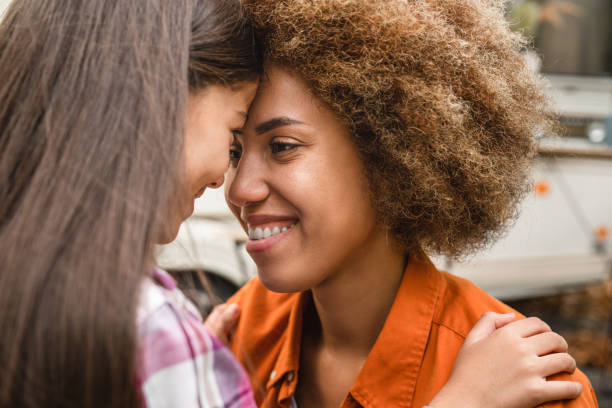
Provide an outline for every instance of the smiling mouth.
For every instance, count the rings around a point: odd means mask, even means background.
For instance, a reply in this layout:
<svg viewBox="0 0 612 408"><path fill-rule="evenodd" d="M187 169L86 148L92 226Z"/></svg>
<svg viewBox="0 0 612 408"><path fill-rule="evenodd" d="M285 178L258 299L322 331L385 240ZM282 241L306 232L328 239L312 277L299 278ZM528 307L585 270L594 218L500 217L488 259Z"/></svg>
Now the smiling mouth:
<svg viewBox="0 0 612 408"><path fill-rule="evenodd" d="M278 235L291 229L298 223L294 221L292 224L286 225L268 225L264 228L260 227L253 228L249 227L248 232L249 239L252 241L256 241L268 238L274 236Z"/></svg>

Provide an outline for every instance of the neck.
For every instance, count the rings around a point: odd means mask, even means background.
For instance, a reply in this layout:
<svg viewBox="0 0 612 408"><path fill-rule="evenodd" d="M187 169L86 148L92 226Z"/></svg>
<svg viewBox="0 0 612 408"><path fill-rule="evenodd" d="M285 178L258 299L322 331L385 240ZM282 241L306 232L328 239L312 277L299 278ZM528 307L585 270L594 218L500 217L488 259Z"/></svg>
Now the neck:
<svg viewBox="0 0 612 408"><path fill-rule="evenodd" d="M372 240L368 240L366 248L360 248L348 263L332 274L333 277L312 289L314 309L313 318L319 329L317 342L320 347L337 352L366 357L372 348L386 320L401 282L405 265L405 255L389 240L385 231L377 231Z"/></svg>

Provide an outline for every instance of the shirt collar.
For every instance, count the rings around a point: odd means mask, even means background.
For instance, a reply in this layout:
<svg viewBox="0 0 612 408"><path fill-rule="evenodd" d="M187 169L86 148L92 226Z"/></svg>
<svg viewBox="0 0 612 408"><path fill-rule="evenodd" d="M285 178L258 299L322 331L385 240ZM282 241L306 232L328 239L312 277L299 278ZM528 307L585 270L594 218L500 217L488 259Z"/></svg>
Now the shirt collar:
<svg viewBox="0 0 612 408"><path fill-rule="evenodd" d="M364 406L407 407L411 406L417 380L430 332L434 314L441 297L440 289L441 279L440 274L425 254L411 257L406 268L392 307L383 327L364 365L350 391L351 396Z"/></svg>
<svg viewBox="0 0 612 408"><path fill-rule="evenodd" d="M304 309L311 301L311 293L308 291L299 294L296 299L291 308L286 334L273 370L265 388L269 389L285 378L286 375L296 376L299 365L302 331Z"/></svg>
<svg viewBox="0 0 612 408"><path fill-rule="evenodd" d="M173 277L170 274L163 270L158 268L154 268L153 273L153 277L160 285L169 290L173 290L177 288L177 284Z"/></svg>

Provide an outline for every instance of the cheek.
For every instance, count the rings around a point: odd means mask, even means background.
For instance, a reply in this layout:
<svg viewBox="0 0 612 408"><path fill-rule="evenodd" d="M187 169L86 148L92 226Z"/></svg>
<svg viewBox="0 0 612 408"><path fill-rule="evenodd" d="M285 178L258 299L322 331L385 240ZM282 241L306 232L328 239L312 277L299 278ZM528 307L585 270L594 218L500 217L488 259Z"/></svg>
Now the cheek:
<svg viewBox="0 0 612 408"><path fill-rule="evenodd" d="M325 214L325 219L322 219L323 227L327 233L327 237L323 237L329 247L346 246L354 239L358 241L370 234L375 225L375 214L370 204L370 200L365 186L355 178L339 178L329 181L328 189L324 192L325 196L320 198L327 204L318 210L320 214Z"/></svg>
<svg viewBox="0 0 612 408"><path fill-rule="evenodd" d="M209 142L203 141L196 144L192 144L186 152L185 165L186 175L190 185L199 189L220 178L224 174L227 169L229 160L228 143L226 140L213 140Z"/></svg>
<svg viewBox="0 0 612 408"><path fill-rule="evenodd" d="M343 242L340 238L345 238L350 235L368 233L375 224L375 213L371 205L367 181L360 166L353 162L313 160L310 164L292 173L292 180L285 180L285 184L289 190L287 194L294 198L295 205L303 215L307 232L318 236L321 242L333 246Z"/></svg>
<svg viewBox="0 0 612 408"><path fill-rule="evenodd" d="M198 180L202 178L203 174L202 162L202 154L197 147L198 146L193 146L186 151L185 160L185 179L186 183L190 188L194 188L198 184Z"/></svg>

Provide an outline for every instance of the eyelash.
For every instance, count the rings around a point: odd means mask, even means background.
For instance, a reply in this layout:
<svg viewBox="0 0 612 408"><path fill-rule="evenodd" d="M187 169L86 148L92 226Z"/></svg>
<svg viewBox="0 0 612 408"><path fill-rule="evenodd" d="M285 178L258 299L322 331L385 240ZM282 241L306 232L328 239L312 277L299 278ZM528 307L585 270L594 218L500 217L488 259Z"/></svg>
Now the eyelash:
<svg viewBox="0 0 612 408"><path fill-rule="evenodd" d="M290 143L280 142L270 142L269 145L271 149L273 154L281 154L285 152L287 152L294 149L298 147L298 145Z"/></svg>
<svg viewBox="0 0 612 408"><path fill-rule="evenodd" d="M229 154L230 158L230 162L236 161L240 159L241 157L241 151L240 151L232 146L230 149Z"/></svg>
<svg viewBox="0 0 612 408"><path fill-rule="evenodd" d="M290 143L280 142L271 142L268 144L273 154L277 155L281 155L285 153L295 149L299 147L299 145ZM231 147L229 152L230 158L230 163L237 163L240 159L242 154L240 146L235 142L233 146Z"/></svg>

